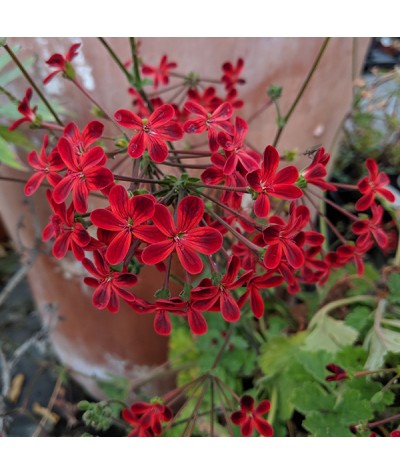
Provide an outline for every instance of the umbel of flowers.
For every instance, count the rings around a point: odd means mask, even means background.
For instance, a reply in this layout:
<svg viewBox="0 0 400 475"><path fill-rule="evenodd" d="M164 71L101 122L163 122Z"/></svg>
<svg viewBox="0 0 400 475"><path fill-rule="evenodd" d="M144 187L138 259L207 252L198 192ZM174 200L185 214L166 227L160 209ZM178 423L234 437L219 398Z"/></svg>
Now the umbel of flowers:
<svg viewBox="0 0 400 475"><path fill-rule="evenodd" d="M31 196L43 185L52 214L43 232L43 241L52 241L54 258L63 259L69 252L88 271L83 283L93 288L93 306L117 313L122 299L145 318L154 318L154 331L165 337L172 332L171 314L182 317L195 335L207 333L206 311L233 324L247 312L259 320L264 314L263 289L284 286L291 295L299 292L302 284L323 286L332 271L354 261L361 276L364 269L364 256L373 246L388 247L388 239L384 229L382 200L394 201L394 197L386 186L390 181L371 158L365 160L366 174L356 185L344 185L328 182L326 169L330 156L322 147L308 154L309 163L302 171L293 165L286 165L278 150L266 140L264 150L258 151L246 139L251 122L239 113L244 102L238 99L237 86L245 82L242 78L243 60L222 65L221 94L213 87L203 88L201 79L195 75L182 76L172 71L178 66L164 55L158 66L141 65L134 54L132 81L129 92L134 101L108 115L95 100L101 120L93 120L80 129L76 123L44 122L32 105L32 90L28 89L18 108L22 117L10 126L10 131L26 123L46 131L40 153L33 151L27 157L33 172L26 182L25 194ZM173 396L160 403L137 402L122 412L123 419L131 426L130 435L151 436L161 435L163 424L172 424ZM254 430L265 436L273 436L273 429L264 418L271 406L267 400L256 403L251 396L235 396L240 408L233 411L228 422L240 427L241 436L251 436ZM323 194L344 186L360 193L353 210L337 208L352 222L352 236L343 236L320 210L320 199L332 204ZM92 98L79 82L71 62L78 53L79 45L74 44L65 56L54 54L46 63L55 70L43 81L47 83L58 73L73 82L87 97ZM140 268L154 265L164 276L164 284L152 301L145 301L135 294L135 286L141 278ZM329 250L325 237L317 227L310 210L317 212L337 239ZM129 176L116 173L118 163L132 162L132 172ZM93 209L90 198L92 194L103 196L105 205ZM170 294L171 279L182 281L182 293ZM140 73L152 79L153 93L149 95ZM103 135L105 122L115 129L113 140ZM169 86L170 77L183 78L178 86ZM332 366L335 380L346 377ZM180 270L175 276L172 271L172 259ZM166 174L166 167L176 169L175 175ZM168 100L164 98L169 91L174 95Z"/></svg>

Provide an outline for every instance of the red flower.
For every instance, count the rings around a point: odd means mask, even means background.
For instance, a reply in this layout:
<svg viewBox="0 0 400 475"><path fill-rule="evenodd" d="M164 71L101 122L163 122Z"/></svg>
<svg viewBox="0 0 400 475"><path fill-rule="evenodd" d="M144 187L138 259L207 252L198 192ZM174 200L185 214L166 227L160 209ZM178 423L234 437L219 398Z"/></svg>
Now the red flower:
<svg viewBox="0 0 400 475"><path fill-rule="evenodd" d="M34 123L37 119L36 111L38 107L37 105L32 108L30 106L30 101L32 97L32 89L28 88L23 99L21 101L18 106L18 111L24 116L17 120L10 125L8 130L13 131L23 123L27 122Z"/></svg>
<svg viewBox="0 0 400 475"><path fill-rule="evenodd" d="M330 372L334 374L331 375L326 377L325 380L329 382L333 381L337 381L348 378L348 374L347 373L344 369L339 366L338 366L333 363L329 363L331 364L326 365L326 369Z"/></svg>
<svg viewBox="0 0 400 475"><path fill-rule="evenodd" d="M248 129L248 126L245 120L239 117L236 117L233 138L221 131L218 136L218 142L223 149L228 152L226 162L224 168L224 174L231 175L236 169L239 161L247 172L251 172L258 169L260 158L258 154L250 149L246 148L244 144Z"/></svg>
<svg viewBox="0 0 400 475"><path fill-rule="evenodd" d="M226 161L225 157L218 153L213 153L211 157L212 166L208 167L201 175L201 180L206 184L217 184L224 182L227 187L246 187L246 180L238 173L233 173L227 176L224 172ZM239 193L234 191L230 191L224 190L221 196L221 201L234 209L237 209L241 207L243 193Z"/></svg>
<svg viewBox="0 0 400 475"><path fill-rule="evenodd" d="M263 230L263 238L265 243L269 245L264 256L264 264L267 269L274 269L278 267L284 254L290 266L296 269L300 268L304 262L304 256L301 247L305 238L304 233L301 232L303 227L308 223L310 216L308 209L302 205L296 208L292 205L289 219L287 225L280 217L273 217L269 220L272 224Z"/></svg>
<svg viewBox="0 0 400 475"><path fill-rule="evenodd" d="M244 64L243 58L239 58L235 66L230 62L224 63L222 67L223 71L222 82L224 83L227 90L230 90L235 87L236 84L244 84L245 80L239 77L242 71Z"/></svg>
<svg viewBox="0 0 400 475"><path fill-rule="evenodd" d="M58 150L60 155L68 170L67 174L57 185L54 190L53 197L56 203L61 203L65 201L72 189L72 198L76 211L80 213L85 213L88 206L87 200L90 191L103 189L110 185L113 181L113 176L112 172L103 166L107 160L104 150L99 146L94 147L85 152L81 156L75 153L69 140L61 136L58 143Z"/></svg>
<svg viewBox="0 0 400 475"><path fill-rule="evenodd" d="M91 239L88 233L82 224L74 221L74 208L72 203L67 210L64 203L59 204L54 201L51 190L46 190L46 196L55 214L50 217L50 221L43 230L42 237L43 241L47 241L53 237L56 237L52 250L53 255L58 259L63 258L70 249L76 258L81 261L84 257L84 249L90 243Z"/></svg>
<svg viewBox="0 0 400 475"><path fill-rule="evenodd" d="M88 147L100 138L102 134L104 129L104 125L97 121L90 121L85 127L81 133L78 128L76 124L72 122L67 125L64 130L64 136L71 144L75 153L81 156L86 150L87 152Z"/></svg>
<svg viewBox="0 0 400 475"><path fill-rule="evenodd" d="M154 324L154 330L159 334L163 336L167 336L171 333L172 329L171 321L169 316L169 312L178 315L186 315L187 302L178 297L174 297L169 299L158 299L154 304L150 304L147 308L145 313L155 313Z"/></svg>
<svg viewBox="0 0 400 475"><path fill-rule="evenodd" d="M238 94L236 89L232 89L228 91L225 100L225 102L229 102L232 106L235 109L239 109L243 107L244 105L244 101L240 99L236 98Z"/></svg>
<svg viewBox="0 0 400 475"><path fill-rule="evenodd" d="M384 211L382 207L372 203L371 208L372 213L372 217L368 219L359 220L353 223L352 228L354 234L359 235L356 242L358 246L362 247L366 247L371 241L371 235L373 236L380 247L384 249L388 243L388 238L381 226L382 219Z"/></svg>
<svg viewBox="0 0 400 475"><path fill-rule="evenodd" d="M125 290L126 287L131 287L136 284L138 279L134 274L128 273L116 272L112 270L105 260L104 256L98 251L94 251L94 264L87 258L83 259L82 263L86 270L95 277L85 277L84 282L88 285L96 288L92 300L93 306L101 310L106 308L111 312L116 313L119 309L119 297L129 302L135 301L134 295Z"/></svg>
<svg viewBox="0 0 400 475"><path fill-rule="evenodd" d="M248 280L246 292L239 299L238 303L243 305L247 298L250 293L250 303L252 311L255 317L259 319L264 315L264 300L260 293L260 289L270 288L275 287L279 285L283 282L283 277L274 273L270 271L260 276L255 275Z"/></svg>
<svg viewBox="0 0 400 475"><path fill-rule="evenodd" d="M172 252L176 251L178 258L185 270L191 274L199 274L203 269L203 264L197 253L210 255L216 252L221 248L223 239L221 233L215 229L207 226L201 227L197 227L203 217L204 211L204 203L200 198L193 196L187 196L179 202L177 216L177 224L175 225L166 205L156 204L154 215L152 219L156 227L163 235L164 239L158 243L153 238L147 242L156 242L150 245L143 251L142 258L143 262L149 265L153 265L166 259Z"/></svg>
<svg viewBox="0 0 400 475"><path fill-rule="evenodd" d="M327 182L323 179L327 176L326 166L330 158L330 154L326 153L323 147L320 147L317 151L311 163L301 174L307 182L308 184L312 184L316 186L325 191L329 190L334 191L338 188L332 184Z"/></svg>
<svg viewBox="0 0 400 475"><path fill-rule="evenodd" d="M400 430L395 430L390 433L390 437L400 437Z"/></svg>
<svg viewBox="0 0 400 475"><path fill-rule="evenodd" d="M186 133L193 134L197 134L205 132L207 129L210 150L213 152L217 151L218 147L218 142L217 140L219 131L223 130L229 134L233 135L233 127L229 120L233 113L233 109L231 105L226 102L217 107L217 108L213 113L209 112L202 106L192 101L187 101L184 106L188 111L197 117L193 119L190 119L184 123L183 128Z"/></svg>
<svg viewBox="0 0 400 475"><path fill-rule="evenodd" d="M227 266L227 271L218 284L214 285L211 279L207 278L202 280L197 287L191 291L191 298L195 303L195 307L200 310L220 311L224 319L229 322L233 322L240 319L240 307L229 291L235 289L244 285L252 271L246 273L236 280L241 267L239 258L232 256L229 260Z"/></svg>
<svg viewBox="0 0 400 475"><path fill-rule="evenodd" d="M177 64L174 62L168 62L167 56L163 55L161 59L160 63L158 67L154 67L146 65L142 65L142 74L150 76L154 76L153 83L154 89L158 88L159 83L166 85L169 83L169 71L177 67Z"/></svg>
<svg viewBox="0 0 400 475"><path fill-rule="evenodd" d="M143 402L136 402L128 409L123 409L122 414L123 419L135 428L129 433L129 436L137 436L141 437L159 435L162 433L162 422L167 422L171 420L172 416L172 411L168 406L157 403L150 404Z"/></svg>
<svg viewBox="0 0 400 475"><path fill-rule="evenodd" d="M294 184L298 178L298 171L296 167L292 166L288 166L277 172L279 164L280 158L276 149L271 146L267 146L264 152L264 158L262 168L248 174L246 178L251 188L259 194L254 204L254 211L257 217L267 217L270 210L270 203L269 198L270 196L287 200L296 200L302 196L303 192Z"/></svg>
<svg viewBox="0 0 400 475"><path fill-rule="evenodd" d="M269 437L273 436L273 427L264 419L261 416L270 410L270 402L267 400L262 400L254 410L254 400L251 396L245 395L240 400L240 405L241 409L232 413L231 415L231 419L234 424L241 427L241 436L248 437L252 435L255 428L262 436Z"/></svg>
<svg viewBox="0 0 400 475"><path fill-rule="evenodd" d="M122 109L116 111L114 116L117 122L126 128L139 131L132 138L128 146L128 152L131 157L136 158L141 157L147 148L150 158L155 162L160 163L164 162L168 155L167 141L176 141L182 139L183 133L181 126L173 120L175 113L174 109L169 103L155 109L148 119L142 118L130 111Z"/></svg>
<svg viewBox="0 0 400 475"><path fill-rule="evenodd" d="M188 323L191 331L196 335L202 335L206 333L208 329L208 326L205 318L201 311L197 306L197 302L188 302L187 309L186 308Z"/></svg>
<svg viewBox="0 0 400 475"><path fill-rule="evenodd" d="M109 245L105 256L108 262L112 265L122 262L128 253L130 247L134 238L142 239L146 242L157 242L164 237L159 233L154 233L154 226L144 225L145 222L152 218L154 213L155 199L152 195L139 195L129 198L127 191L122 185L116 185L111 190L108 197L110 202L111 209L97 209L92 212L90 217L93 224L102 229L116 233Z"/></svg>
<svg viewBox="0 0 400 475"><path fill-rule="evenodd" d="M358 276L364 274L364 261L366 252L373 246L371 241L367 241L363 247L347 244L339 246L336 251L336 255L338 256L341 266L354 259Z"/></svg>
<svg viewBox="0 0 400 475"><path fill-rule="evenodd" d="M218 106L222 104L223 100L216 96L216 92L215 88L210 86L206 88L202 94L196 89L188 89L188 95L189 99L194 102L205 108L209 112L214 111Z"/></svg>
<svg viewBox="0 0 400 475"><path fill-rule="evenodd" d="M128 93L134 97L132 104L136 108L137 112L140 117L146 117L146 116L151 114L144 100L140 94L135 88L131 87L128 89Z"/></svg>
<svg viewBox="0 0 400 475"><path fill-rule="evenodd" d="M374 160L369 157L365 162L369 172L369 176L361 179L357 185L359 190L363 196L356 202L355 209L358 211L362 211L368 209L374 201L377 194L381 195L387 200L394 203L395 197L385 186L389 184L390 182L389 178L385 172L378 172L378 166Z"/></svg>
<svg viewBox="0 0 400 475"><path fill-rule="evenodd" d="M24 188L25 195L29 196L36 192L45 177L54 188L61 180L62 176L56 173L65 168L64 164L56 148L54 149L46 156L46 148L48 144L48 136L45 134L42 146L39 156L35 150L31 151L28 156L27 159L30 165L37 170L28 180Z"/></svg>
<svg viewBox="0 0 400 475"><path fill-rule="evenodd" d="M46 77L43 81L44 84L47 84L53 77L59 73L64 73L68 78L73 79L74 77L74 71L70 63L74 57L78 54L77 50L79 49L81 43L76 43L71 46L68 51L64 57L60 54L54 54L45 62L51 67L56 69Z"/></svg>

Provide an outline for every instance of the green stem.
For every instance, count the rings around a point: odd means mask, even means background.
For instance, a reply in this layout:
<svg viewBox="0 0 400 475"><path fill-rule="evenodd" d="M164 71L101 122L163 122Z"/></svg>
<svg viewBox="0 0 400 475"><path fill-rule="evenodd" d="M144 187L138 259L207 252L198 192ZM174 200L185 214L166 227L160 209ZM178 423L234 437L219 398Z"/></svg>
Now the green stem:
<svg viewBox="0 0 400 475"><path fill-rule="evenodd" d="M283 123L279 127L273 143L273 145L275 148L287 123L303 95L308 85L316 70L323 55L330 40L328 36L324 41L322 46L302 86L293 103L288 112L283 119Z"/></svg>
<svg viewBox="0 0 400 475"><path fill-rule="evenodd" d="M326 315L331 311L337 308L356 303L360 302L361 303L371 302L375 303L378 299L374 296L364 295L359 295L337 300L329 303L324 306L319 310L317 312L311 320L308 327L310 327L315 324L318 319Z"/></svg>
<svg viewBox="0 0 400 475"><path fill-rule="evenodd" d="M127 78L128 82L132 84L133 82L133 78L131 74L127 70L117 55L104 38L100 37L98 37L99 41L101 42L108 52L112 58Z"/></svg>
<svg viewBox="0 0 400 475"><path fill-rule="evenodd" d="M32 78L9 46L6 44L3 46L14 62L20 70L27 80L32 87L41 99L56 121L60 126L63 126L63 123L53 108L38 87Z"/></svg>
<svg viewBox="0 0 400 475"><path fill-rule="evenodd" d="M274 386L271 392L271 396L270 400L271 408L269 412L267 420L272 427L273 425L277 411L278 392L276 388L276 386Z"/></svg>
<svg viewBox="0 0 400 475"><path fill-rule="evenodd" d="M141 79L139 65L139 60L137 52L137 46L136 41L134 37L129 38L130 43L133 65L133 69L134 85L137 90L142 98L146 102L148 109L149 107L150 112L153 112L154 108L152 104L147 95L143 89Z"/></svg>

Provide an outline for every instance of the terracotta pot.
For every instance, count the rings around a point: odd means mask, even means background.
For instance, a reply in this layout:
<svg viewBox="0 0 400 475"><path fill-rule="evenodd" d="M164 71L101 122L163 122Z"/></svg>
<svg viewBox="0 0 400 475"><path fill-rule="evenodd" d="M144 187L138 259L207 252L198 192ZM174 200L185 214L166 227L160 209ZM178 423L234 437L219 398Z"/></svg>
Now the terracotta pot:
<svg viewBox="0 0 400 475"><path fill-rule="evenodd" d="M83 270L81 265L71 259L57 261L48 254L37 258L29 276L35 299L45 321L49 315L49 304L57 305L57 312L62 318L53 329L52 336L54 347L62 362L77 372L80 380L94 394L100 396L94 377L104 379L110 373L126 376L134 380L148 373L150 369L164 362L167 357L167 340L154 334L152 317L136 315L128 306L123 305L118 316L94 309L91 303L91 290L82 283ZM266 99L266 90L272 83L284 86L281 106L284 113L290 107L323 42L322 38L169 38L165 39L147 38L142 40L141 53L147 63L156 65L162 54L167 53L171 59L179 61L181 71L188 72L193 70L206 77L219 77L222 62L243 57L246 64L244 76L248 81L239 91L246 104L240 115L247 119ZM335 38L330 42L317 70L281 138L280 150L297 148L300 152L318 143L330 148L339 125L350 105L352 89L351 75L353 41L349 38ZM43 62L54 52L64 53L72 42L82 41L81 53L74 61L78 76L94 96L100 99L105 109L111 113L119 107L130 108L125 79L97 39L26 38L9 40L11 45L22 44L24 54L34 52L39 58L34 71L36 79L41 80L49 72ZM34 200L23 197L22 185L0 181L0 211L8 230L20 252L25 254L37 244L36 239L47 220L49 212L43 192L36 193ZM49 95L64 104L67 109L75 114L74 119L81 127L89 120L90 103L70 84L59 76L45 89ZM249 141L261 150L272 141L276 131L274 111L270 108L252 123ZM162 285L163 275L154 269L145 269L143 281L133 290L141 297L151 300L154 293ZM109 41L124 60L130 58L127 39L114 38ZM357 65L361 65L369 40L360 38L357 47ZM27 86L23 80L13 84L12 92L20 98ZM160 393L169 382L159 381L147 389L151 394ZM2 167L0 173L7 176L19 174Z"/></svg>

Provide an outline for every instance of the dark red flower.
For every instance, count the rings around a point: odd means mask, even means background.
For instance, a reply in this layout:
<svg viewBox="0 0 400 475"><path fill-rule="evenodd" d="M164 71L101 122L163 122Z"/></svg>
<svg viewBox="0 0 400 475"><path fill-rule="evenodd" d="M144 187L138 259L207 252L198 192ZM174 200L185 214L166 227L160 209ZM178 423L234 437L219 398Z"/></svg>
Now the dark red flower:
<svg viewBox="0 0 400 475"><path fill-rule="evenodd" d="M373 236L380 247L384 249L388 243L388 238L386 234L381 225L384 211L382 207L372 203L371 208L372 213L372 217L369 219L358 220L352 224L352 229L354 233L359 236L356 241L357 245L363 248L367 246L371 241L371 235Z"/></svg>
<svg viewBox="0 0 400 475"><path fill-rule="evenodd" d="M142 118L130 111L122 109L118 110L114 115L116 121L124 127L129 129L139 131L131 139L128 148L128 152L131 157L136 158L141 157L147 148L150 158L155 162L160 163L164 162L168 155L167 141L176 141L182 139L183 135L183 131L181 127L177 122L173 120L175 113L174 109L169 103L155 109L149 118Z"/></svg>
<svg viewBox="0 0 400 475"><path fill-rule="evenodd" d="M272 427L262 416L270 410L270 401L266 400L261 401L255 409L254 406L254 400L251 396L245 395L240 400L240 405L241 409L232 413L231 415L231 419L234 424L241 427L241 436L248 437L252 435L255 429L262 435L266 437L272 437L274 432Z"/></svg>
<svg viewBox="0 0 400 475"><path fill-rule="evenodd" d="M218 153L212 153L211 160L212 165L205 170L201 175L201 180L206 184L219 184L224 182L225 186L234 188L246 186L246 182L242 175L236 172L230 175L226 175L224 172L224 168L226 163L226 158ZM232 191L224 190L221 195L221 201L234 209L240 208L242 203L243 193Z"/></svg>
<svg viewBox="0 0 400 475"><path fill-rule="evenodd" d="M254 203L254 211L257 217L267 217L270 210L270 196L286 200L295 200L301 197L304 193L298 187L294 185L299 176L297 168L293 166L288 166L277 172L279 164L280 158L276 149L271 146L267 146L264 152L264 157L261 169L249 173L246 178L251 188L259 194Z"/></svg>
<svg viewBox="0 0 400 475"><path fill-rule="evenodd" d="M62 177L58 172L65 168L65 166L57 150L58 149L53 149L47 156L46 152L46 148L48 144L48 136L45 134L42 146L39 156L35 150L30 152L27 158L28 162L33 168L37 170L28 180L24 188L25 195L29 196L36 192L44 178L54 187L61 181Z"/></svg>
<svg viewBox="0 0 400 475"><path fill-rule="evenodd" d="M158 299L155 303L150 305L146 313L155 313L154 322L154 330L159 334L163 336L168 336L172 330L172 326L170 318L169 313L171 313L182 316L187 314L186 310L187 302L178 297L174 297L169 299Z"/></svg>
<svg viewBox="0 0 400 475"><path fill-rule="evenodd" d="M216 96L216 92L215 88L210 86L205 89L202 94L196 89L192 88L188 90L188 96L191 101L196 103L200 105L205 108L208 112L212 112L219 106L223 103L222 99Z"/></svg>
<svg viewBox="0 0 400 475"><path fill-rule="evenodd" d="M330 363L324 368L333 374L328 376L324 379L329 382L333 381L337 381L349 378L347 373L344 369L339 366L335 365L334 363Z"/></svg>
<svg viewBox="0 0 400 475"><path fill-rule="evenodd" d="M84 277L85 284L96 288L93 295L92 302L94 306L99 309L103 309L107 308L110 312L116 313L119 309L119 299L121 298L129 302L135 301L135 296L124 289L133 286L137 283L137 278L134 274L118 272L112 270L101 252L95 250L93 254L95 263L86 258L83 259L82 263L85 268L94 277Z"/></svg>
<svg viewBox="0 0 400 475"><path fill-rule="evenodd" d="M336 251L336 255L338 256L341 266L353 260L356 266L357 274L362 276L364 272L364 261L366 252L372 247L372 241L366 242L364 247L357 246L350 244L340 245Z"/></svg>
<svg viewBox="0 0 400 475"><path fill-rule="evenodd" d="M144 223L153 217L155 206L155 198L151 195L139 195L129 198L127 190L121 185L115 185L111 190L108 197L110 202L111 209L97 209L92 212L90 217L93 224L98 227L105 230L116 233L110 242L105 256L108 262L113 265L117 264L123 261L127 254L134 238L142 239L146 242L157 242L165 237L160 233L154 232L154 226L145 225Z"/></svg>
<svg viewBox="0 0 400 475"><path fill-rule="evenodd" d="M104 125L98 121L91 121L86 125L81 133L78 128L76 124L72 122L67 125L64 130L64 137L72 144L73 150L76 154L81 155L87 151L88 147L100 138L102 134L104 129Z"/></svg>
<svg viewBox="0 0 400 475"><path fill-rule="evenodd" d="M192 101L187 101L184 106L188 111L196 116L196 118L187 120L183 126L184 131L189 134L198 134L207 131L210 150L214 152L218 150L218 133L222 130L232 135L233 133L233 127L229 120L233 113L233 109L231 105L226 102L217 107L213 113L209 112L202 106Z"/></svg>
<svg viewBox="0 0 400 475"><path fill-rule="evenodd" d="M302 230L309 221L310 215L308 209L304 206L300 206L296 208L292 204L288 222L286 223L280 218L275 216L270 219L271 225L265 228L263 232L263 238L268 247L264 256L264 264L267 269L274 269L278 267L283 255L286 258L289 265L296 269L300 268L304 262L304 257L301 246L304 242L305 237Z"/></svg>
<svg viewBox="0 0 400 475"><path fill-rule="evenodd" d="M400 430L395 430L390 433L390 437L400 437Z"/></svg>
<svg viewBox="0 0 400 475"><path fill-rule="evenodd" d="M23 123L27 122L31 123L35 123L37 121L37 117L36 113L38 106L36 105L32 109L30 105L30 101L32 97L32 89L28 88L23 99L21 101L18 106L18 111L24 116L17 120L10 125L8 130L13 131Z"/></svg>
<svg viewBox="0 0 400 475"><path fill-rule="evenodd" d="M205 318L201 310L197 306L197 302L189 301L187 304L187 310L186 308L188 322L190 329L194 335L202 335L206 333L208 329L208 326Z"/></svg>
<svg viewBox="0 0 400 475"><path fill-rule="evenodd" d="M239 109L243 107L244 105L244 101L240 99L236 98L238 94L236 89L232 89L227 92L226 97L224 102L229 102L232 106L235 109Z"/></svg>
<svg viewBox="0 0 400 475"><path fill-rule="evenodd" d="M199 274L203 269L203 263L197 253L210 255L216 252L221 248L223 239L220 232L208 226L197 227L203 217L204 213L204 203L200 198L193 196L187 196L178 203L177 224L175 224L168 209L165 205L156 204L154 215L152 219L157 230L161 232L164 239L157 242L152 238L147 241L152 243L143 251L142 258L143 262L149 265L153 265L166 259L172 252L176 251L178 258L185 270L191 274ZM144 236L142 240L147 240Z"/></svg>
<svg viewBox="0 0 400 475"><path fill-rule="evenodd" d="M220 311L224 319L229 322L233 322L240 319L240 307L235 299L229 291L235 289L244 285L252 271L247 272L237 279L241 267L239 258L233 255L228 261L226 274L220 280L216 285L212 280L208 278L202 280L196 288L192 289L191 294L191 298L195 303L195 307L200 310Z"/></svg>
<svg viewBox="0 0 400 475"><path fill-rule="evenodd" d="M162 434L162 422L167 422L171 420L172 416L172 411L168 406L157 403L136 402L129 409L125 408L122 412L122 418L135 428L129 433L129 436L137 436L142 437L158 435Z"/></svg>
<svg viewBox="0 0 400 475"><path fill-rule="evenodd" d="M325 181L327 174L326 166L330 158L330 154L326 153L323 147L320 147L317 151L313 159L311 164L301 172L302 177L306 180L308 184L312 184L318 187L323 190L328 191L326 190L334 191L338 188L334 185Z"/></svg>
<svg viewBox="0 0 400 475"><path fill-rule="evenodd" d="M56 69L46 77L43 81L44 84L47 84L53 77L59 73L64 73L69 79L73 79L75 74L71 64L70 63L74 57L78 54L77 50L79 49L80 43L72 44L64 58L61 54L53 54L46 62L50 67Z"/></svg>
<svg viewBox="0 0 400 475"><path fill-rule="evenodd" d="M224 174L229 175L235 172L238 162L242 165L247 172L251 172L257 170L259 166L260 156L255 152L245 147L245 139L247 134L248 128L247 122L240 117L236 117L234 132L232 137L222 131L218 135L218 143L224 150L228 152L226 162L224 168Z"/></svg>
<svg viewBox="0 0 400 475"><path fill-rule="evenodd" d="M176 62L168 62L167 55L163 55L161 59L160 63L158 67L154 67L147 65L142 65L142 71L143 75L153 76L153 85L155 89L158 88L159 83L166 85L169 83L169 74L170 70L176 68L177 66Z"/></svg>
<svg viewBox="0 0 400 475"><path fill-rule="evenodd" d="M53 198L57 203L61 203L65 201L72 189L72 198L76 211L80 213L85 213L88 206L88 196L90 191L95 190L101 190L113 183L113 176L112 172L103 166L108 160L102 147L96 146L92 148L80 155L75 152L69 140L64 137L60 137L58 144L58 151L62 159L68 170L67 174L57 185L54 190Z"/></svg>
<svg viewBox="0 0 400 475"><path fill-rule="evenodd" d="M395 198L392 192L389 191L386 187L390 182L389 178L385 172L378 172L378 166L372 158L368 158L366 161L366 165L370 175L361 179L357 185L359 190L363 196L356 202L355 209L358 211L364 211L370 207L374 201L377 194L382 196L390 202L394 202Z"/></svg>
<svg viewBox="0 0 400 475"><path fill-rule="evenodd" d="M77 260L81 260L85 257L83 249L90 243L91 239L87 231L81 223L75 222L74 215L74 208L72 203L67 210L65 203L58 204L54 200L52 190L46 190L46 195L50 205L55 213L50 217L50 221L43 230L42 237L43 241L47 241L53 237L56 237L52 250L53 255L58 259L63 258L70 249L72 251Z"/></svg>
<svg viewBox="0 0 400 475"><path fill-rule="evenodd" d="M246 81L240 77L244 64L243 58L239 58L235 66L230 62L224 63L222 67L223 71L222 82L224 83L227 90L231 90L233 88L238 84L242 85Z"/></svg>
<svg viewBox="0 0 400 475"><path fill-rule="evenodd" d="M145 117L150 115L151 113L144 100L140 94L135 88L131 87L128 89L128 93L133 96L132 106L136 107L137 113L141 118Z"/></svg>
<svg viewBox="0 0 400 475"><path fill-rule="evenodd" d="M280 285L283 281L283 277L280 275L276 275L276 272L270 271L260 276L255 275L249 278L247 285L247 289L245 293L240 297L238 303L243 305L247 299L250 294L250 303L252 311L255 317L259 319L264 315L264 300L260 293L260 289L272 288Z"/></svg>

